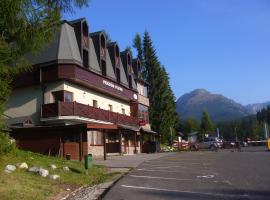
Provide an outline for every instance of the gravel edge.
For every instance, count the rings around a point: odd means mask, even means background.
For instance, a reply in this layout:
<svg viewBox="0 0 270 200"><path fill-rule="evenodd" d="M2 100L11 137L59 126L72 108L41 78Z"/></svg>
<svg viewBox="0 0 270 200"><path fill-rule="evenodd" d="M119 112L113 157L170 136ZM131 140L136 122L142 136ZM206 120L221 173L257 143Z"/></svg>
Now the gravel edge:
<svg viewBox="0 0 270 200"><path fill-rule="evenodd" d="M81 187L72 192L68 194L64 197L59 200L101 200L106 194L113 185L114 185L130 171L131 169L127 170L129 171L124 172L113 177L112 180L106 182L90 187Z"/></svg>

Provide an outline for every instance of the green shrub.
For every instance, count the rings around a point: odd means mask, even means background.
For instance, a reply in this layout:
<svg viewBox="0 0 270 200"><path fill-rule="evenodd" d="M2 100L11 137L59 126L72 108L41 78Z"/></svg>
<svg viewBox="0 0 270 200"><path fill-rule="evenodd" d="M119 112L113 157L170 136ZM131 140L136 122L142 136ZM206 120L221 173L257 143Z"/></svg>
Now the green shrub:
<svg viewBox="0 0 270 200"><path fill-rule="evenodd" d="M16 148L15 142L12 141L12 140L6 133L0 132L0 155L3 155L9 153L14 152Z"/></svg>

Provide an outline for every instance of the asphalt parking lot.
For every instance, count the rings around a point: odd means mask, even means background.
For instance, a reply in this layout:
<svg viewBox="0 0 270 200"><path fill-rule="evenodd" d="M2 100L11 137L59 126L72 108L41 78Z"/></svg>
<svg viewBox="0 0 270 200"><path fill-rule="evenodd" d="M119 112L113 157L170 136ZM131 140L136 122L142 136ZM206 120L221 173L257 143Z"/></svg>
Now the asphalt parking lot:
<svg viewBox="0 0 270 200"><path fill-rule="evenodd" d="M166 155L158 159L146 161L133 170L114 185L103 199L110 200L140 200L147 199L152 200L156 199L160 200L171 199L207 199L211 200L218 199L249 199L254 200L261 199L270 200L270 152L265 151L265 147L245 147L242 152L227 150L220 150L217 152L202 151L196 152L182 152Z"/></svg>

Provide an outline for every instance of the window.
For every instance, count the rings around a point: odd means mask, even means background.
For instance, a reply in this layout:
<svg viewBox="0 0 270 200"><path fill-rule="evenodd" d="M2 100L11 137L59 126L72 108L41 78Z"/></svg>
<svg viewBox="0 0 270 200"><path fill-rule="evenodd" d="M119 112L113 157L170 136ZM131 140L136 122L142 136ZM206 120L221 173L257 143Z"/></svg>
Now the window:
<svg viewBox="0 0 270 200"><path fill-rule="evenodd" d="M93 107L97 108L98 107L98 103L97 100L93 100Z"/></svg>
<svg viewBox="0 0 270 200"><path fill-rule="evenodd" d="M131 64L131 57L129 53L127 55L127 65L130 66Z"/></svg>
<svg viewBox="0 0 270 200"><path fill-rule="evenodd" d="M116 74L117 82L120 83L120 69L118 68L116 68Z"/></svg>
<svg viewBox="0 0 270 200"><path fill-rule="evenodd" d="M125 115L125 110L126 109L122 108L122 114Z"/></svg>
<svg viewBox="0 0 270 200"><path fill-rule="evenodd" d="M107 72L106 71L106 62L103 60L101 60L101 65L102 75L105 76L106 76Z"/></svg>
<svg viewBox="0 0 270 200"><path fill-rule="evenodd" d="M103 58L105 58L106 54L106 40L103 34L101 36L101 43L100 56Z"/></svg>
<svg viewBox="0 0 270 200"><path fill-rule="evenodd" d="M130 74L128 78L129 84L129 88L132 88L132 81L131 76Z"/></svg>
<svg viewBox="0 0 270 200"><path fill-rule="evenodd" d="M145 85L143 91L143 96L147 97L148 96L147 87Z"/></svg>
<svg viewBox="0 0 270 200"><path fill-rule="evenodd" d="M73 102L73 93L65 91L64 94L64 102Z"/></svg>
<svg viewBox="0 0 270 200"><path fill-rule="evenodd" d="M120 54L118 45L116 45L115 48L115 65L116 67L120 65Z"/></svg>
<svg viewBox="0 0 270 200"><path fill-rule="evenodd" d="M93 146L96 145L103 145L103 136L102 132L96 130L92 130L90 131L89 132L89 144Z"/></svg>
<svg viewBox="0 0 270 200"><path fill-rule="evenodd" d="M113 106L109 104L108 107L109 107L109 111L111 111L112 113L113 109Z"/></svg>
<svg viewBox="0 0 270 200"><path fill-rule="evenodd" d="M63 102L73 102L73 93L71 92L60 90L62 91L58 91L52 92L52 93L54 100L54 102L62 101Z"/></svg>
<svg viewBox="0 0 270 200"><path fill-rule="evenodd" d="M88 58L88 51L87 50L83 50L83 63L84 67L89 67Z"/></svg>
<svg viewBox="0 0 270 200"><path fill-rule="evenodd" d="M148 117L149 119L148 114L148 107L141 104L139 104L138 107L138 116L139 120L142 120L148 122L149 121Z"/></svg>

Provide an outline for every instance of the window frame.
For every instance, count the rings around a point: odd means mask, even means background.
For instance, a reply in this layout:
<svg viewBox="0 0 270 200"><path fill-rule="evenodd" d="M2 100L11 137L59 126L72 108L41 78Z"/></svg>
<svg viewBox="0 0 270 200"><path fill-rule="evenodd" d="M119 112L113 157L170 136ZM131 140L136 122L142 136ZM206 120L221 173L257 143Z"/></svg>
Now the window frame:
<svg viewBox="0 0 270 200"><path fill-rule="evenodd" d="M94 108L98 108L98 101L94 99L93 98L92 104Z"/></svg>
<svg viewBox="0 0 270 200"><path fill-rule="evenodd" d="M57 101L65 102L72 102L74 101L74 97L73 92L68 91L64 90L60 90L58 91L53 91L52 94L54 103L59 102ZM66 101L66 98L67 94L71 96L71 101ZM60 99L57 100L56 97Z"/></svg>
<svg viewBox="0 0 270 200"><path fill-rule="evenodd" d="M88 142L90 146L104 146L103 136L103 132L98 130L90 130L89 133L89 142Z"/></svg>
<svg viewBox="0 0 270 200"><path fill-rule="evenodd" d="M112 104L108 104L108 110L112 112L113 112L113 105Z"/></svg>

